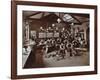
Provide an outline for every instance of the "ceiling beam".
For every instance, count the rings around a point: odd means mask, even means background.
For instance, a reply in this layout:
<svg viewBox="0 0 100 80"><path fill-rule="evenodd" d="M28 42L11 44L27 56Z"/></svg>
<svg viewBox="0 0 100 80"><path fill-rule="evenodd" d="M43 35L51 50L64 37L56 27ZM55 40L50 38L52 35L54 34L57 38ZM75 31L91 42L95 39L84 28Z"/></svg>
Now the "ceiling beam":
<svg viewBox="0 0 100 80"><path fill-rule="evenodd" d="M43 18L45 13L43 11L41 18Z"/></svg>
<svg viewBox="0 0 100 80"><path fill-rule="evenodd" d="M30 17L41 13L42 12L37 12L35 13L34 13L30 15L26 16L26 18L30 18Z"/></svg>
<svg viewBox="0 0 100 80"><path fill-rule="evenodd" d="M80 23L81 23L78 19L71 14L68 14L72 16L72 18L73 18L79 22Z"/></svg>
<svg viewBox="0 0 100 80"><path fill-rule="evenodd" d="M83 17L85 18L89 18L89 14L84 14L74 13L70 13L70 15Z"/></svg>

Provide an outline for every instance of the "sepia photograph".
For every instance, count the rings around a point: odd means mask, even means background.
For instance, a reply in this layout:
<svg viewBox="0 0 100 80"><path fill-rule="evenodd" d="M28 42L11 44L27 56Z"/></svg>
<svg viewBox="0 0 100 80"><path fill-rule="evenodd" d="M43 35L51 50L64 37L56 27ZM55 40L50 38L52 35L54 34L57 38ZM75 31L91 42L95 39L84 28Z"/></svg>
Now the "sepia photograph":
<svg viewBox="0 0 100 80"><path fill-rule="evenodd" d="M52 67L56 67L81 66L85 66L89 65L89 54L90 56L89 47L89 30L90 26L89 25L90 19L89 14L70 13L56 12L48 12L28 11L24 11L22 12L23 18L23 40L23 47L22 58L22 62L23 68L43 68Z"/></svg>

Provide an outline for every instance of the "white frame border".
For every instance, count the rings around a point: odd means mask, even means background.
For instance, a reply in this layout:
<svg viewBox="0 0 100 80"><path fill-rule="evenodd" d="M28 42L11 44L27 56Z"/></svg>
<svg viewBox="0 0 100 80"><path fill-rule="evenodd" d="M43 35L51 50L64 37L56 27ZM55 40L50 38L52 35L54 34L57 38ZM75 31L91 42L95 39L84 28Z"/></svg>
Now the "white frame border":
<svg viewBox="0 0 100 80"><path fill-rule="evenodd" d="M93 18L94 14L94 9L89 9L73 8L68 8L54 7L38 6L21 5L20 5L17 5L17 75L25 75L36 74L40 74L55 73L61 73L76 72L90 71L94 71L94 24L95 20L94 22L94 16ZM90 66L83 66L75 67L77 66L72 67L68 67L52 68L41 68L35 69L37 68L27 69L23 69L22 66L22 33L21 35L22 31L22 12L23 10L30 11L40 11L55 12L60 12L75 13L82 13L86 14L84 13L88 14L86 13L90 14Z"/></svg>

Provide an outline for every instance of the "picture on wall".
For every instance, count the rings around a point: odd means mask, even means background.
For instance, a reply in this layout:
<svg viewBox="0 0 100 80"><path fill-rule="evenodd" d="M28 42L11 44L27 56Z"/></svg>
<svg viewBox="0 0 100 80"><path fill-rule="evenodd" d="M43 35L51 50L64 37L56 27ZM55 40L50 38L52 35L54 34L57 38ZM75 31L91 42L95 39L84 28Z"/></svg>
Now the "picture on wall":
<svg viewBox="0 0 100 80"><path fill-rule="evenodd" d="M12 1L12 15L11 20L12 18L11 33L11 41L12 39L11 46L12 50L11 57L11 78L14 79L30 78L49 77L66 76L77 75L96 74L97 72L97 6L95 5L85 5L71 4L51 3L42 2L20 1Z"/></svg>

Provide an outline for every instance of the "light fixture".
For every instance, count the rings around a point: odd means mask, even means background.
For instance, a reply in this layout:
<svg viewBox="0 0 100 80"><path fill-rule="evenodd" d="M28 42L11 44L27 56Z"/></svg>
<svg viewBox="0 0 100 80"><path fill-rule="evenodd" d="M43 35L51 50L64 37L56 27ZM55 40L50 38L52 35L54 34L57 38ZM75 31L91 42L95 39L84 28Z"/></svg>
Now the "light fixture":
<svg viewBox="0 0 100 80"><path fill-rule="evenodd" d="M57 22L60 23L61 21L60 17L59 19L58 17Z"/></svg>
<svg viewBox="0 0 100 80"><path fill-rule="evenodd" d="M52 24L52 27L56 26L54 25L56 24Z"/></svg>
<svg viewBox="0 0 100 80"><path fill-rule="evenodd" d="M71 26L75 25L73 24L75 23L71 23Z"/></svg>

